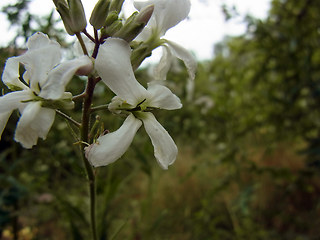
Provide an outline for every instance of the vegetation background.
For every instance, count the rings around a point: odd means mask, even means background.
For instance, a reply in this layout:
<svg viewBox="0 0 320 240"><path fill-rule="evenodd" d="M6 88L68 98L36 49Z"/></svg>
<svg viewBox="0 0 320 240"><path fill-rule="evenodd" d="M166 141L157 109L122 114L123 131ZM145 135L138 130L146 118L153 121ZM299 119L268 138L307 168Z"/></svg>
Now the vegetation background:
<svg viewBox="0 0 320 240"><path fill-rule="evenodd" d="M141 128L131 147L121 160L97 171L99 232L100 240L120 239L137 240L265 240L320 240L320 45L320 0L273 0L268 17L262 21L246 16L247 30L242 36L228 37L216 46L213 60L199 62L193 95L188 94L185 87L187 75L182 63L178 62L173 66L168 76L169 86L182 100L184 107L177 111L156 112L157 117L179 145L179 156L175 164L167 171L160 170L154 158L152 144ZM77 154L74 138L65 121L57 116L54 126L47 138L31 150L26 150L12 140L18 115L13 114L2 136L0 144L0 238L4 240L15 239L23 240L44 239L52 240L71 239L88 239L88 202L86 178L80 158ZM21 0L2 9L17 30L16 38L0 51L0 67L2 71L6 58L24 52L16 45L17 39L26 39L36 31L42 31L66 46L71 46L65 39L64 31L56 26L60 22L51 15L41 18L28 13L28 0ZM105 128L113 131L121 124L121 120L106 112L100 112ZM100 95L94 102L104 104L111 99L112 93L101 84L96 91ZM137 79L145 84L151 78L149 68L137 71ZM85 83L80 78L69 85L73 92L81 92ZM227 18L232 18L234 13L223 6ZM81 106L76 104L76 111L80 115ZM9 91L1 84L4 93Z"/></svg>

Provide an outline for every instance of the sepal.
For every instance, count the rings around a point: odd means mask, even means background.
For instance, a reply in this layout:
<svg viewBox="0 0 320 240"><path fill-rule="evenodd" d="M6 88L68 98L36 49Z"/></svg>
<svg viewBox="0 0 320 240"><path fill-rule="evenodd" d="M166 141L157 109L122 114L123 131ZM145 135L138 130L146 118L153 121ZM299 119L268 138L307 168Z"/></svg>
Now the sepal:
<svg viewBox="0 0 320 240"><path fill-rule="evenodd" d="M54 100L50 99L42 99L41 97L41 106L46 108L57 109L67 109L65 110L73 109L74 107L74 103L72 100L72 94L69 92L64 92L63 97L62 95L61 99Z"/></svg>
<svg viewBox="0 0 320 240"><path fill-rule="evenodd" d="M111 4L110 5L110 11L116 11L117 13L121 13L120 12L122 8L122 6L124 2L124 0L112 0Z"/></svg>

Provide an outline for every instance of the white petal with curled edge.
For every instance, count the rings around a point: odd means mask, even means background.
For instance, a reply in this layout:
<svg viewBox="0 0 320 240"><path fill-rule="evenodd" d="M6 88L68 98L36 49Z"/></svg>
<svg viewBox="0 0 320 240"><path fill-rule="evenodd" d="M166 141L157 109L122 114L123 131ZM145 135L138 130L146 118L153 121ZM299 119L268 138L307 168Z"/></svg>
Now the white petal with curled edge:
<svg viewBox="0 0 320 240"><path fill-rule="evenodd" d="M139 11L141 11L141 9L151 4L154 4L154 0L144 1L137 1L135 0L134 3L134 7Z"/></svg>
<svg viewBox="0 0 320 240"><path fill-rule="evenodd" d="M10 111L12 111L21 107L21 106L27 104L22 102L25 101L29 100L33 98L33 94L28 90L22 90L24 91L20 91L10 92L5 95L0 97L0 113L4 113Z"/></svg>
<svg viewBox="0 0 320 240"><path fill-rule="evenodd" d="M47 81L43 87L39 95L41 97L48 99L58 99L62 97L64 93L65 89L65 87L69 82L77 71L79 69L85 67L92 68L93 63L92 63L91 59L87 56L83 56L78 58L68 61L62 63L51 71L48 76L48 80Z"/></svg>
<svg viewBox="0 0 320 240"><path fill-rule="evenodd" d="M0 113L0 141L1 139L1 138L3 131L5 127L12 112L13 111L10 111L6 112Z"/></svg>
<svg viewBox="0 0 320 240"><path fill-rule="evenodd" d="M171 137L168 133L163 127L156 119L152 113L140 113L139 116L143 122L145 129L149 136L154 147L154 154L160 166L164 169L168 169L169 165L173 164L176 159L178 152L177 146L176 145Z"/></svg>
<svg viewBox="0 0 320 240"><path fill-rule="evenodd" d="M134 6L139 10L144 7L148 5L154 4L154 10L153 14L146 27L146 30L150 28L155 30L159 33L159 37L163 36L167 30L176 25L187 17L190 11L191 4L189 0L152 0L145 2L135 1Z"/></svg>
<svg viewBox="0 0 320 240"><path fill-rule="evenodd" d="M61 48L59 44L55 41L49 39L48 36L42 33L38 32L33 35L29 38L27 43L28 51L24 54L16 58L22 63L23 63L28 73L30 80L30 86L33 91L39 92L39 84L41 88L47 80L48 73L60 62L61 58Z"/></svg>
<svg viewBox="0 0 320 240"><path fill-rule="evenodd" d="M85 148L85 152L86 156L89 161L94 167L98 167L107 165L114 162L120 158L126 151L130 145L137 131L143 123L131 114L126 118L126 119L121 127L117 130L111 133L101 136L97 140L97 142Z"/></svg>
<svg viewBox="0 0 320 240"><path fill-rule="evenodd" d="M171 48L169 49L173 52L171 53L183 61L187 69L189 76L189 77L192 82L195 78L195 74L197 66L197 63L194 56L188 50L177 44L171 41L167 40L166 39L166 44Z"/></svg>
<svg viewBox="0 0 320 240"><path fill-rule="evenodd" d="M39 49L45 47L49 45L49 46L51 45L52 47L59 46L59 45L56 41L50 40L48 36L45 34L41 32L37 32L28 38L27 44L27 48L30 50L32 50Z"/></svg>
<svg viewBox="0 0 320 240"><path fill-rule="evenodd" d="M129 44L122 39L114 38L108 38L103 45L100 46L99 51L95 63L95 68L105 84L118 96L130 104L134 106L136 105L148 97L148 93L146 89L136 80L131 64L130 58L131 54L131 50Z"/></svg>
<svg viewBox="0 0 320 240"><path fill-rule="evenodd" d="M19 57L12 57L7 60L3 71L2 78L3 83L10 89L16 90L13 88L22 89L27 89L28 87L20 81L19 76L20 78L19 69Z"/></svg>
<svg viewBox="0 0 320 240"><path fill-rule="evenodd" d="M24 109L21 116L16 128L14 140L21 143L23 147L28 149L37 144L38 138L46 139L46 137L54 121L55 114L55 110L41 107L41 102L30 102Z"/></svg>
<svg viewBox="0 0 320 240"><path fill-rule="evenodd" d="M148 89L147 89L151 96L148 100L148 104L150 107L154 107L169 110L180 109L182 106L180 99L174 94L172 93L170 89L162 85L154 83L152 83L152 82L148 84Z"/></svg>
<svg viewBox="0 0 320 240"><path fill-rule="evenodd" d="M154 14L159 28L161 28L160 33L162 37L166 32L169 29L176 25L187 17L190 11L190 9L191 5L189 0L174 0L169 1L165 0L159 0L159 7L155 6Z"/></svg>
<svg viewBox="0 0 320 240"><path fill-rule="evenodd" d="M154 69L154 79L157 81L161 81L166 80L166 76L171 66L173 57L171 52L167 45L163 45L162 50L162 56L159 62Z"/></svg>

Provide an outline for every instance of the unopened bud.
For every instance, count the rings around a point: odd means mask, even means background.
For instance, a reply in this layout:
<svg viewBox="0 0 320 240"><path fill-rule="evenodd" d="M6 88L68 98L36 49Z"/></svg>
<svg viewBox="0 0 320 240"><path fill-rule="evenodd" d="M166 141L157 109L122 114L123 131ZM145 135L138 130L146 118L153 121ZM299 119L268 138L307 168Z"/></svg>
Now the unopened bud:
<svg viewBox="0 0 320 240"><path fill-rule="evenodd" d="M81 0L68 0L70 9L70 13L73 24L73 30L76 32L80 32L86 28L87 23L85 14L83 6Z"/></svg>
<svg viewBox="0 0 320 240"><path fill-rule="evenodd" d="M109 37L114 36L115 33L119 31L122 28L123 24L122 26L122 21L119 19L118 19L109 26L105 28L103 28L101 32L102 36L107 36Z"/></svg>
<svg viewBox="0 0 320 240"><path fill-rule="evenodd" d="M98 29L102 28L105 23L109 11L110 1L111 0L99 0L95 6L93 10L89 21L92 26L96 29Z"/></svg>
<svg viewBox="0 0 320 240"><path fill-rule="evenodd" d="M64 0L53 0L57 10L59 13L63 21L65 28L69 35L73 35L80 32L85 29L87 24L85 15L83 7L81 0L68 0L68 3Z"/></svg>
<svg viewBox="0 0 320 240"><path fill-rule="evenodd" d="M115 11L111 11L113 12L109 12L104 24L104 26L109 26L115 22L117 19L118 21L118 13Z"/></svg>
<svg viewBox="0 0 320 240"><path fill-rule="evenodd" d="M122 8L122 6L124 2L124 0L112 0L111 3L110 7L110 11L116 11L117 13L121 13L120 12Z"/></svg>
<svg viewBox="0 0 320 240"><path fill-rule="evenodd" d="M139 13L136 12L131 15L127 20L124 25L114 36L114 37L118 37L123 39L128 42L131 42L144 28L147 24L152 14L154 9L154 5L149 5L141 10Z"/></svg>
<svg viewBox="0 0 320 240"><path fill-rule="evenodd" d="M138 22L145 23L145 25L147 24L151 17L153 13L154 9L154 5L152 4L153 5L149 5L142 9L141 10L138 15L136 21Z"/></svg>

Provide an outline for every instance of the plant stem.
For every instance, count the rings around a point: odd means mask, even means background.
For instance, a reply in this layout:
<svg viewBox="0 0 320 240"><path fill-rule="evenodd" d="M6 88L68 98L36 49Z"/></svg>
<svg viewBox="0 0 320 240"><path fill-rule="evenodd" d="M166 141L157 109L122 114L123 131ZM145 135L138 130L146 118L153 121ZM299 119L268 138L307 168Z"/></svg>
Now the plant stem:
<svg viewBox="0 0 320 240"><path fill-rule="evenodd" d="M95 42L95 40L86 30L86 29L82 31L92 42Z"/></svg>
<svg viewBox="0 0 320 240"><path fill-rule="evenodd" d="M90 112L91 110L91 113L101 110L108 110L108 104L104 104L106 105L102 105L91 108Z"/></svg>
<svg viewBox="0 0 320 240"><path fill-rule="evenodd" d="M88 56L89 55L84 42L80 33L75 33L78 40L84 53L84 54Z"/></svg>
<svg viewBox="0 0 320 240"><path fill-rule="evenodd" d="M83 142L81 145L82 159L83 159L88 178L89 182L90 205L90 216L92 235L92 240L97 240L95 210L96 189L95 188L95 175L92 167L88 161L85 156L84 150L85 144L83 143L88 143L89 139L88 134L89 136L90 116L90 111L95 83L95 79L92 77L88 77L88 80L86 88L85 95L83 102L82 116L81 133L81 141Z"/></svg>
<svg viewBox="0 0 320 240"><path fill-rule="evenodd" d="M85 93L81 93L81 94L73 96L72 99L72 101L77 101L75 100L83 99L85 97Z"/></svg>
<svg viewBox="0 0 320 240"><path fill-rule="evenodd" d="M98 32L95 28L94 30L95 42L95 47L93 52L92 57L95 58L97 57L98 51L100 44L99 35L98 37Z"/></svg>
<svg viewBox="0 0 320 240"><path fill-rule="evenodd" d="M57 114L61 116L73 124L78 128L82 127L81 126L81 124L76 121L66 114L60 111L61 110L56 110Z"/></svg>

